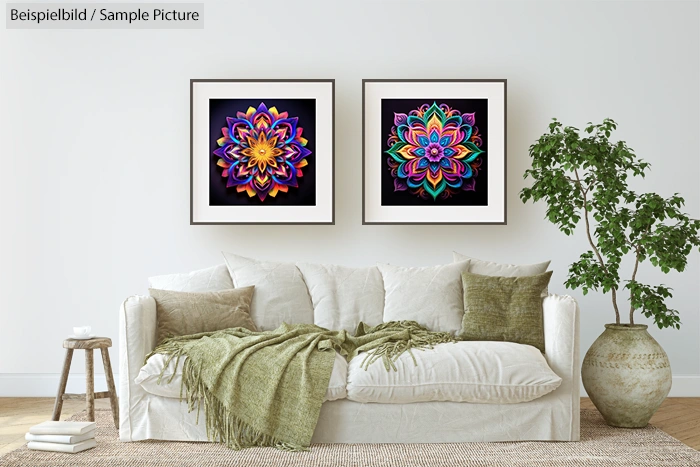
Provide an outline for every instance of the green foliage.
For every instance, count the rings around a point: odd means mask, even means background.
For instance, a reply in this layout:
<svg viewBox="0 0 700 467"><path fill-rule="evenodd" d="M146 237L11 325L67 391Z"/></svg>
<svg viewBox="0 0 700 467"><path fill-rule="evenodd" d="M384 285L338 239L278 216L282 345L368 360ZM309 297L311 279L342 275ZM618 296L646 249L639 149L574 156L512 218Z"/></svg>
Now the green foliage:
<svg viewBox="0 0 700 467"><path fill-rule="evenodd" d="M671 289L662 285L654 286L639 283L636 279L639 264L647 261L664 272L685 270L687 258L694 248L700 249L700 221L689 217L681 211L684 201L677 193L667 199L655 193L637 194L628 188L628 177L644 177L650 165L637 157L624 141L611 142L610 138L617 125L612 119L606 119L600 124L594 125L589 123L583 132L573 127L565 127L555 119L549 126L549 132L540 137L529 149L533 166L525 172L524 177L533 179L532 186L521 191L520 197L523 202L543 200L547 205L546 218L567 235L571 235L582 219L591 249L583 253L577 261L570 265L568 278L565 283L567 288L581 288L584 295L593 290L611 293L617 324L621 321L616 297L621 285L619 270L623 257L628 254L634 255L635 265L630 280L625 281L623 288L629 291L630 323L634 323L634 310L640 310L642 314L653 319L660 328L680 327L678 312L667 307L664 300L671 297Z"/></svg>
<svg viewBox="0 0 700 467"><path fill-rule="evenodd" d="M677 310L669 309L664 302L664 299L672 297L671 289L662 285L654 287L647 285L641 284L635 281L628 281L625 288L630 290L630 299L632 308L642 310L642 314L649 318L653 318L659 328L673 327L680 330L680 322Z"/></svg>

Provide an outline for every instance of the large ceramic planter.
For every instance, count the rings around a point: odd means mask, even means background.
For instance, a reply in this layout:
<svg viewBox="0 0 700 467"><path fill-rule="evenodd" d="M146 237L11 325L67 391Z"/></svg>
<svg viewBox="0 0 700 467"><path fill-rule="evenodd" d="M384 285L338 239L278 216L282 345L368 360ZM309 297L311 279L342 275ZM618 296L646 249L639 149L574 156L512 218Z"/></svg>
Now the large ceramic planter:
<svg viewBox="0 0 700 467"><path fill-rule="evenodd" d="M626 325L606 324L606 329L593 344L584 358L582 368L582 382L589 396L608 424L612 426L629 428L644 427L669 393L672 381L670 363L664 350L648 332L646 325Z"/></svg>

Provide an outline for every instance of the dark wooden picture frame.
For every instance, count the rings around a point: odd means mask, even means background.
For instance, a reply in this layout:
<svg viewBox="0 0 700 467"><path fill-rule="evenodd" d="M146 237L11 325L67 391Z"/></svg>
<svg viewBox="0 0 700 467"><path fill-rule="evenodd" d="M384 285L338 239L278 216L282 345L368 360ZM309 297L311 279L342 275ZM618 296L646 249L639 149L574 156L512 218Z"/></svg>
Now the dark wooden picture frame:
<svg viewBox="0 0 700 467"><path fill-rule="evenodd" d="M335 79L190 79L190 225L335 225ZM298 83L329 83L331 87L330 93L330 126L329 133L324 133L331 138L329 146L330 152L330 188L325 190L330 196L330 207L325 206L323 211L329 211L330 217L326 220L326 215L322 221L304 221L286 220L282 221L250 220L244 221L230 220L203 220L195 218L196 185L195 174L195 155L196 151L195 144L195 86L199 83L269 83L273 84ZM242 209L267 209L269 206L243 206ZM315 192L316 202L313 206L317 206L319 196L325 196L325 193ZM315 121L316 128L320 127L318 117ZM302 99L304 98L291 96L287 99ZM257 94L250 98L265 97ZM276 206L277 210L286 206ZM235 99L244 99L236 95ZM292 209L298 206L288 206Z"/></svg>
<svg viewBox="0 0 700 467"><path fill-rule="evenodd" d="M507 79L362 79L362 225L389 225L393 224L410 225L507 225ZM367 150L367 86L372 83L502 83L503 87L502 92L502 151L503 155L502 166L502 184L503 188L502 197L502 218L491 221L463 221L459 220L453 221L408 221L404 220L398 221L368 220L367 209L367 191L368 185L367 175L368 171ZM401 97L401 99L425 99L429 97L425 95ZM430 209L430 206L421 206L420 209ZM376 125L381 125L381 122L372 122ZM455 98L464 98L463 95ZM383 139L387 136L382 134Z"/></svg>

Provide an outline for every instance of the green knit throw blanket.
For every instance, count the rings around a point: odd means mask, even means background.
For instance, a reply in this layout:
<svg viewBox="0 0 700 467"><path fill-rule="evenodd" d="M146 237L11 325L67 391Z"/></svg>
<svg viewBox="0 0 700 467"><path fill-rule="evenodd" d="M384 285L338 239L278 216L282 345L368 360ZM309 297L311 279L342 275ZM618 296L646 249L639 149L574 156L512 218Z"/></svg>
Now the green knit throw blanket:
<svg viewBox="0 0 700 467"><path fill-rule="evenodd" d="M185 394L190 412L197 408L197 423L203 404L208 438L236 450L254 446L271 446L281 449L295 451L308 449L318 418L333 367L336 351L350 360L364 351L363 369L381 358L387 371L396 370L395 361L401 354L417 349L431 348L436 344L456 341L451 334L429 331L414 321L386 322L372 328L360 322L354 337L345 331L331 331L314 325L302 324L293 325L283 324L273 331L255 332L240 327L166 339L145 358L160 352L167 356L163 372L173 358L187 357L183 367L181 397Z"/></svg>

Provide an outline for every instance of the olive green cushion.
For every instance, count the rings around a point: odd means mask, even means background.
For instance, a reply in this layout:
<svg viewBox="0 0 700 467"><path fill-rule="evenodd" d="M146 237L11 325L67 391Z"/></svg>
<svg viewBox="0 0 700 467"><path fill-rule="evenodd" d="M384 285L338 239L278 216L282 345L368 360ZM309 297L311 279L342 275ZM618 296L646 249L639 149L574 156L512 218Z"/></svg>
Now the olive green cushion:
<svg viewBox="0 0 700 467"><path fill-rule="evenodd" d="M149 289L149 294L156 300L157 341L161 341L167 337L181 336L238 327L242 327L254 331L258 331L250 316L250 308L254 290L254 286L212 292L184 292L155 289Z"/></svg>
<svg viewBox="0 0 700 467"><path fill-rule="evenodd" d="M505 341L531 345L544 352L544 333L542 299L541 294L543 289L547 287L552 274L550 270L542 274L532 276L510 277L487 276L466 272L462 273L465 312L463 318L461 331L458 337L463 340L484 341Z"/></svg>

